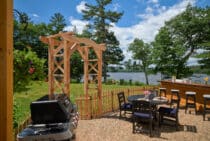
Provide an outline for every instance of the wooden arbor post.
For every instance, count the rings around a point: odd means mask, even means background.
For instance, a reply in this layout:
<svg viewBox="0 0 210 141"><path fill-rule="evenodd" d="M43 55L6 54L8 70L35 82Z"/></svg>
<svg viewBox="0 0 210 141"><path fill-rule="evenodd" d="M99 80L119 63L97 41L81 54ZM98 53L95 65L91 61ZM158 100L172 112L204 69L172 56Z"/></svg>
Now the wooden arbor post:
<svg viewBox="0 0 210 141"><path fill-rule="evenodd" d="M2 2L1 0L0 11L0 31L1 35L0 42L0 126L1 124L0 131L0 141L12 141L13 139L13 133L12 120L13 114L12 116L13 110L13 1L11 0L3 0Z"/></svg>
<svg viewBox="0 0 210 141"><path fill-rule="evenodd" d="M67 94L69 97L70 89L69 85L70 79L70 58L74 51L78 51L84 61L84 90L86 97L88 97L91 90L93 89L97 91L99 98L99 113L103 112L102 111L102 101L101 97L102 89L102 53L105 49L105 45L99 44L97 44L93 41L89 39L76 37L72 32L64 32L66 33L61 33L44 37L40 37L40 40L45 43L49 45L49 58L48 62L49 68L48 76L49 84L49 98L52 99L55 92L59 92ZM95 53L97 58L93 59L89 59L89 49L93 49ZM95 75L94 80L90 81L89 79L90 77L90 73L94 73L91 75ZM95 87L91 87L91 86L94 82ZM60 91L55 91L58 89Z"/></svg>

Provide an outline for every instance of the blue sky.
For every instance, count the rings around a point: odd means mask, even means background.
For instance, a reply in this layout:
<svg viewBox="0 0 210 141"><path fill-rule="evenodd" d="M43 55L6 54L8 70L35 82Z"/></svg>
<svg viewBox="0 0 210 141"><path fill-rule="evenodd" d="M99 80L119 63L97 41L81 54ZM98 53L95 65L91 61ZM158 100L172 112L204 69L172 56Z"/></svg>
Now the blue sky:
<svg viewBox="0 0 210 141"><path fill-rule="evenodd" d="M201 7L210 6L210 0L112 0L112 4L107 8L120 12L124 12L124 14L118 23L113 24L113 28L109 29L113 31L120 42L120 47L123 49L124 55L130 58L131 54L127 50L128 45L132 42L134 38L138 38L142 39L146 42L150 42L154 40L155 35L157 34L159 29L164 25L164 22L184 11L188 3ZM85 8L84 4L87 3L94 4L96 0L14 0L14 8L28 14L33 22L37 23L42 22L49 22L50 17L55 13L59 12L65 17L67 24L66 30L72 30L75 25L79 33L81 32L85 25L89 22L82 20L81 10Z"/></svg>

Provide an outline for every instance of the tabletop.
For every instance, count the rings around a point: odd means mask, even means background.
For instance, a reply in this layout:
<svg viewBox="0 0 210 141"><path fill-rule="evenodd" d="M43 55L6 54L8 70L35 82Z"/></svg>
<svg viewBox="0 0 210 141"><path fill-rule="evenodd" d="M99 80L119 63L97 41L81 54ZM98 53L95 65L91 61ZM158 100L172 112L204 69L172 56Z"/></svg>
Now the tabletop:
<svg viewBox="0 0 210 141"><path fill-rule="evenodd" d="M153 104L157 105L160 104L164 104L168 103L168 99L167 98L162 96L160 97L161 96L156 96L150 100L151 99L145 98L145 95L143 94L136 94L138 95L134 95L128 96L127 100L131 103L133 102L131 101L138 100L144 100L149 101Z"/></svg>

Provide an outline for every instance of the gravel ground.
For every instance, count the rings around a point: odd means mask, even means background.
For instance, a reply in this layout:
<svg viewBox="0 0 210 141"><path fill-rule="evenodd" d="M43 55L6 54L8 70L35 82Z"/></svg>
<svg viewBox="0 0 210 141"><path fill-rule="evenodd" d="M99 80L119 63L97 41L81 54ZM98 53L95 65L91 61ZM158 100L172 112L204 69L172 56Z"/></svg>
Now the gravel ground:
<svg viewBox="0 0 210 141"><path fill-rule="evenodd" d="M166 140L175 141L210 141L210 122L209 120L203 121L203 118L201 114L194 115L193 111L190 115L189 113L185 114L184 110L182 108L179 113L179 123L180 121L179 131L176 131L175 127L171 126L162 125L160 129L156 123L155 128L155 130L153 130L153 137L149 137L148 128L144 127L143 128L143 132L134 134L132 132L132 123L129 117L119 119L119 112L117 112L111 113L103 117L98 119L88 120L80 120L76 132L76 141L149 141L147 140L155 141ZM207 115L207 117L205 117L210 119L210 115Z"/></svg>

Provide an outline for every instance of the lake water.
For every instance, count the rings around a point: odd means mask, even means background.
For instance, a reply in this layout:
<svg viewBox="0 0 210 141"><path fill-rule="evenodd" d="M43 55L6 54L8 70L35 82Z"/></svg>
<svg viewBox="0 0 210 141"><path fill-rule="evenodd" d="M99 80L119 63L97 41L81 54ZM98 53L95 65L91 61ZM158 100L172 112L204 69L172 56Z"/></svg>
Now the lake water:
<svg viewBox="0 0 210 141"><path fill-rule="evenodd" d="M145 76L143 72L134 72L130 73L126 72L108 72L107 74L109 75L108 79L120 80L121 79L128 80L126 81L132 80L132 82L138 81L141 82L146 83L145 78ZM204 83L204 82L203 78L207 76L210 78L210 75L202 74L194 74L190 77L187 78L189 78L193 81L191 82L200 83ZM148 75L149 83L150 84L159 84L158 80L159 82L161 79L161 74L159 73L157 74L152 74ZM210 79L208 82L209 85L210 81Z"/></svg>

